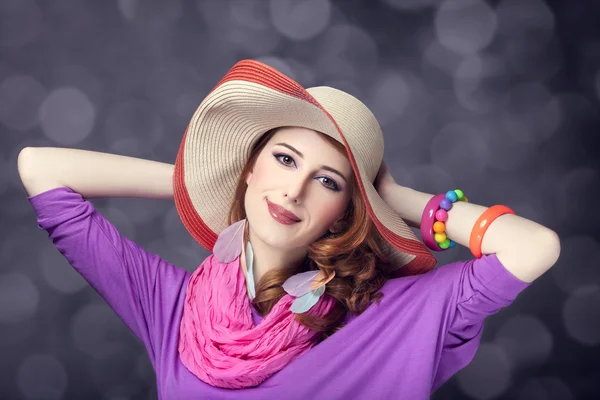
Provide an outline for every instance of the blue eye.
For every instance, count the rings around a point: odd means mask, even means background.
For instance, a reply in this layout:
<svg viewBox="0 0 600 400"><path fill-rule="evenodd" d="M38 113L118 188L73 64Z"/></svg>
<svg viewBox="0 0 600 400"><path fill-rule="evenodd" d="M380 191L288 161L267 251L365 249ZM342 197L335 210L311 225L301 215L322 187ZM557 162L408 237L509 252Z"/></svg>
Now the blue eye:
<svg viewBox="0 0 600 400"><path fill-rule="evenodd" d="M325 187L331 190L336 191L336 192L341 190L340 189L336 182L332 179L326 176L325 176L318 178L321 179L326 179L331 184L325 184ZM280 158L286 158L290 160L291 160L291 162L295 164L295 163L294 159L290 156L284 153L280 153L278 154L274 154L274 156L278 161L279 163L284 165L287 166L291 166L288 163L280 161Z"/></svg>

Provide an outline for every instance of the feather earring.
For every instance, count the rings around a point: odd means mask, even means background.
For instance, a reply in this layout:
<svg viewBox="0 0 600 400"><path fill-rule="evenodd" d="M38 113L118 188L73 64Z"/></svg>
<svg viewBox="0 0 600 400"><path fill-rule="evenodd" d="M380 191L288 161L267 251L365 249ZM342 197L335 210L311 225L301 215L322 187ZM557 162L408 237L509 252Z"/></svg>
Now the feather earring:
<svg viewBox="0 0 600 400"><path fill-rule="evenodd" d="M245 237L247 218L234 223L221 232L213 248L213 254L222 262L227 263L231 262L241 255ZM253 269L253 263L254 255L250 241L248 239L246 247L246 252L245 257L247 269L247 282L252 300L256 296L255 289L255 285Z"/></svg>
<svg viewBox="0 0 600 400"><path fill-rule="evenodd" d="M310 271L297 274L292 276L285 281L283 285L284 290L289 294L296 297L290 308L291 311L295 313L303 313L307 311L315 304L316 304L321 296L325 291L325 286L335 275L335 271L326 279L324 271L318 271Z"/></svg>
<svg viewBox="0 0 600 400"><path fill-rule="evenodd" d="M243 244L244 226L246 219L244 219L232 224L220 233L213 247L213 253L221 262L228 263L232 261L241 254Z"/></svg>
<svg viewBox="0 0 600 400"><path fill-rule="evenodd" d="M255 289L255 285L253 269L253 259L254 257L252 247L250 241L247 241L246 252L247 275L248 285L250 290L250 294L252 299L256 296Z"/></svg>
<svg viewBox="0 0 600 400"><path fill-rule="evenodd" d="M312 306L316 304L321 296L325 290L325 285L321 285L318 289L310 291L302 296L295 299L290 307L290 311L297 313L303 313L308 311Z"/></svg>

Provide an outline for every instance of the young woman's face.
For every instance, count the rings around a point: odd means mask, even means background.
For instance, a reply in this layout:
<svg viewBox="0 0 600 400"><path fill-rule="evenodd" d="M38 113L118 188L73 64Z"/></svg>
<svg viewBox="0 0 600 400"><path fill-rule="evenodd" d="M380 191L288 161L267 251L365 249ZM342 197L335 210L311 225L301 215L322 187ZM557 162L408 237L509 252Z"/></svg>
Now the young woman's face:
<svg viewBox="0 0 600 400"><path fill-rule="evenodd" d="M347 158L315 131L298 127L285 127L279 129L271 138L259 155L253 170L246 178L248 186L245 198L245 207L249 223L256 236L262 241L273 247L284 248L294 248L307 246L317 240L331 228L335 231L339 226L334 223L343 216L350 199L350 180L353 174L350 163ZM291 224L284 224L273 218L268 206L268 202L278 205L295 214L301 221Z"/></svg>

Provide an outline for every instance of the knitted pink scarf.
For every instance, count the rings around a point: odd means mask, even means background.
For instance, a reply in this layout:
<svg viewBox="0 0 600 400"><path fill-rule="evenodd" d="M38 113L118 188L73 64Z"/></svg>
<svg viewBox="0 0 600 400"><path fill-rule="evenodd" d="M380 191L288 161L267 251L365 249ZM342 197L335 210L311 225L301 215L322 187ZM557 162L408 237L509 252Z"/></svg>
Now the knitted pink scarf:
<svg viewBox="0 0 600 400"><path fill-rule="evenodd" d="M251 308L246 289L246 281L240 265L243 243L238 233L239 229L232 234L232 229L220 235L213 249L215 253L207 258L192 274L188 283L180 327L179 352L182 363L195 375L203 381L217 387L236 389L257 386L316 344L318 334L297 322L290 308L296 297L286 293L277 303L258 326L254 325ZM319 317L326 315L335 304L335 299L324 294L306 313ZM238 228L244 221L240 221L229 228ZM222 257L216 258L217 252ZM219 250L225 247L227 251Z"/></svg>

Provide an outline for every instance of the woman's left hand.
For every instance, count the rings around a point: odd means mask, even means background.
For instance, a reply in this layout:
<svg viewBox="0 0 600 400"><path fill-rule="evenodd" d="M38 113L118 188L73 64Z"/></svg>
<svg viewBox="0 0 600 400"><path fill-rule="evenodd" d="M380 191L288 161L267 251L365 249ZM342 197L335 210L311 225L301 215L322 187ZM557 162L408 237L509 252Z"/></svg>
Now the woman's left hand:
<svg viewBox="0 0 600 400"><path fill-rule="evenodd" d="M397 185L394 179L390 173L386 164L383 160L373 185L381 197L385 200L385 196L391 188Z"/></svg>

